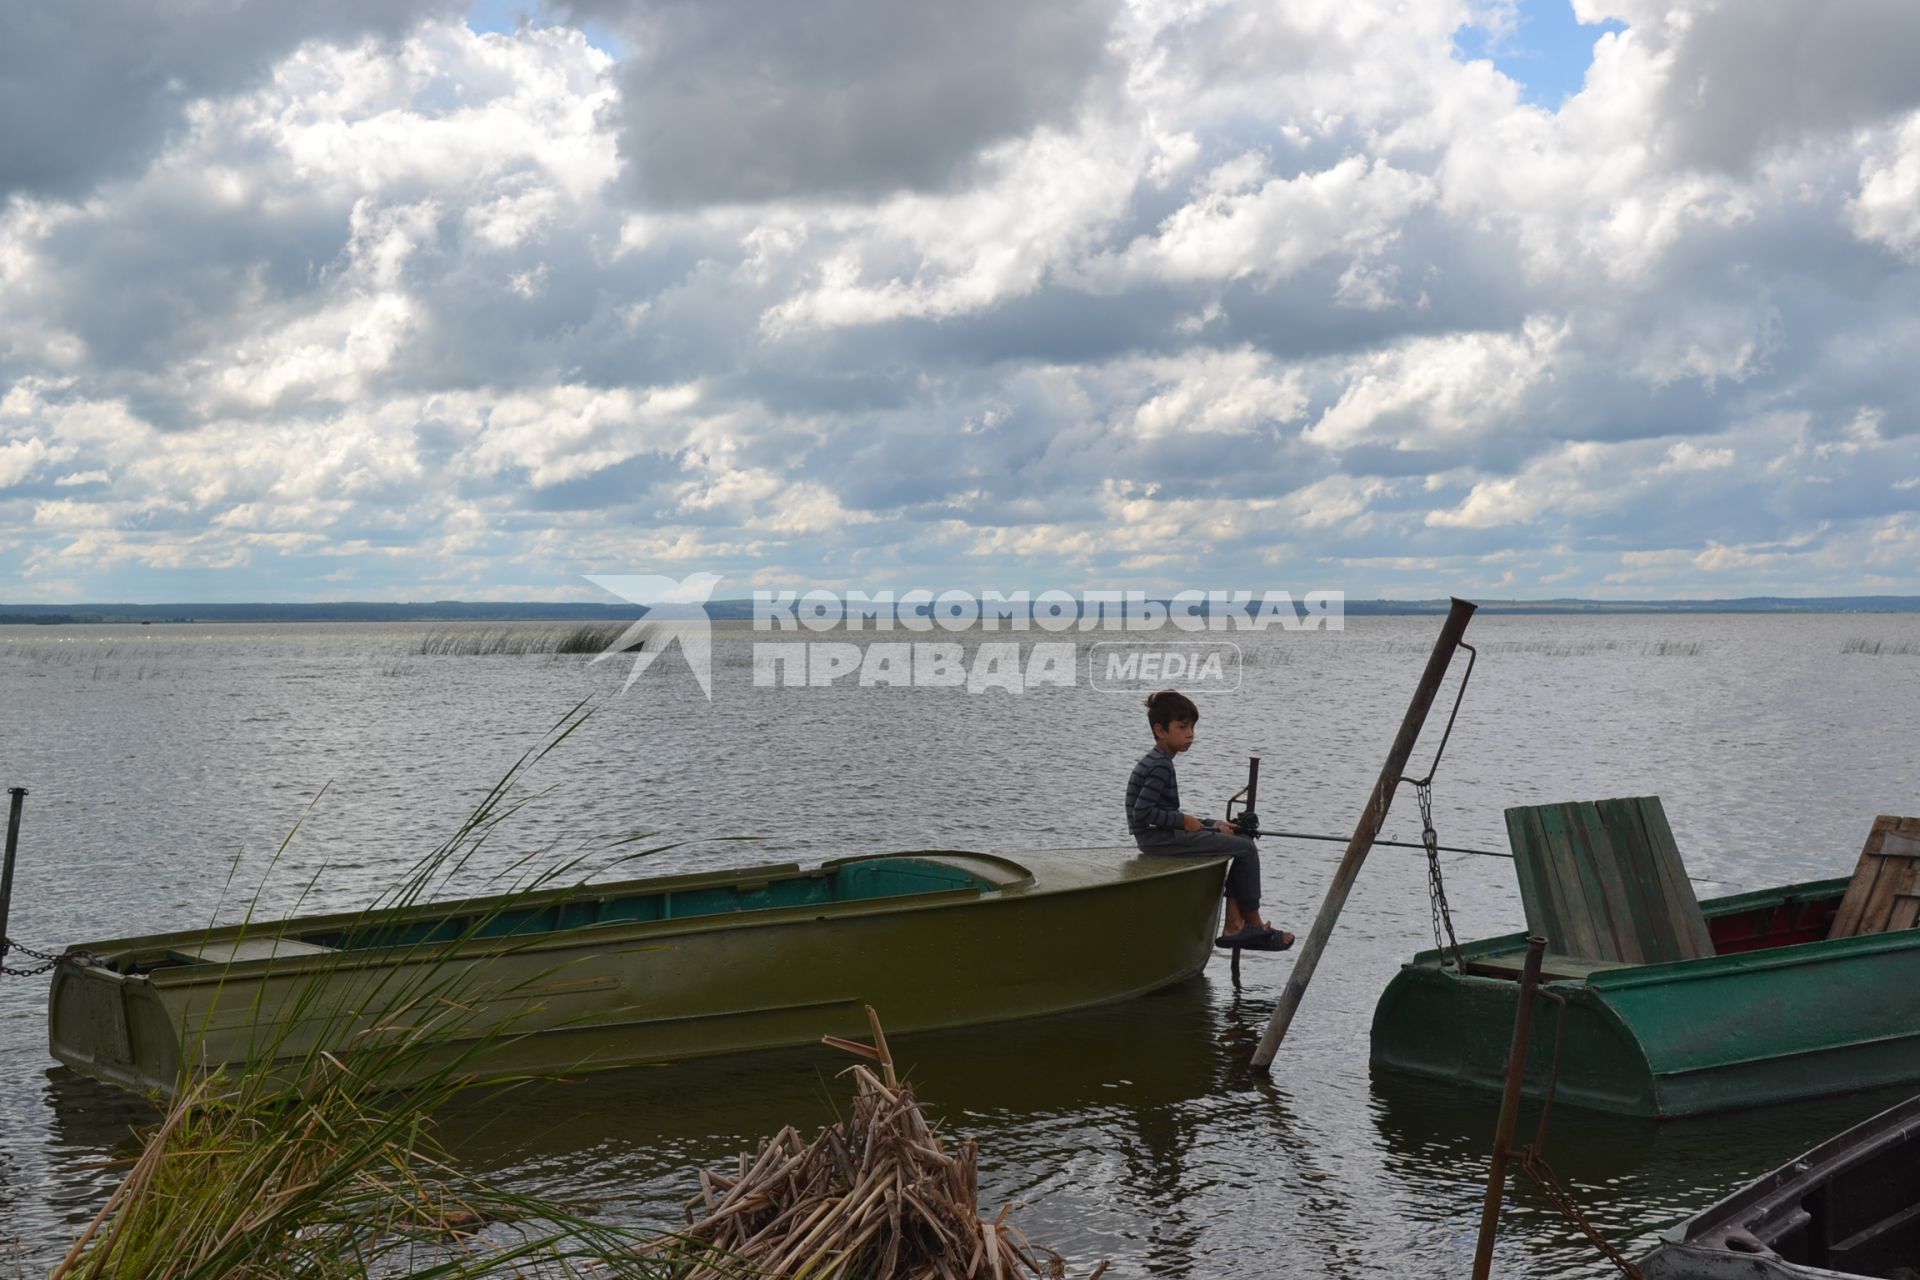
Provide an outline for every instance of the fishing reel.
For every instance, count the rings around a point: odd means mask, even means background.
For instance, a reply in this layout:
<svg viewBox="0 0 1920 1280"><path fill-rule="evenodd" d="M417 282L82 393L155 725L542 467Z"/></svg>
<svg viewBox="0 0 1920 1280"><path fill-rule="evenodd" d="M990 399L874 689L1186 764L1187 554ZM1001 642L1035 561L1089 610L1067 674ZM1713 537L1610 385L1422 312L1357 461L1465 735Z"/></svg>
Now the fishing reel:
<svg viewBox="0 0 1920 1280"><path fill-rule="evenodd" d="M1225 810L1226 821L1234 825L1238 834L1256 840L1262 834L1259 828L1259 821L1255 808L1257 794L1260 758L1256 756L1249 756L1248 783L1228 800ZM1234 807L1236 803L1242 805L1237 817Z"/></svg>

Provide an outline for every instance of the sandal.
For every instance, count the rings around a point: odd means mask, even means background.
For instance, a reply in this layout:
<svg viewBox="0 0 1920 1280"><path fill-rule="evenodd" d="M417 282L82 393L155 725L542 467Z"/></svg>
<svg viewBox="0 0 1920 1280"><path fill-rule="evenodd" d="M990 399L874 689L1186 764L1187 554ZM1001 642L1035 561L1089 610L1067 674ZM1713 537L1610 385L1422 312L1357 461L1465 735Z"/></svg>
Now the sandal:
<svg viewBox="0 0 1920 1280"><path fill-rule="evenodd" d="M1232 949L1256 946L1258 940L1268 937L1272 931L1266 927L1247 923L1238 930L1217 938L1214 944L1218 947Z"/></svg>

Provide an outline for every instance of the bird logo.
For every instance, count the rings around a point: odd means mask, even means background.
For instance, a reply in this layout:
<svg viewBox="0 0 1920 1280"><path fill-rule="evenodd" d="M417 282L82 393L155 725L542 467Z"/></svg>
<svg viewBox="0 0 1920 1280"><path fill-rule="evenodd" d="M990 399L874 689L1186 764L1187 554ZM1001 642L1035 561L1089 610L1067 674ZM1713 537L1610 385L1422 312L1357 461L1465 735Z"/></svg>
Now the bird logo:
<svg viewBox="0 0 1920 1280"><path fill-rule="evenodd" d="M697 571L681 581L661 575L584 575L591 582L647 610L647 615L632 624L588 665L619 654L639 643L640 647L622 690L623 694L652 663L677 641L706 698L711 701L711 657L710 622L705 606L722 575Z"/></svg>

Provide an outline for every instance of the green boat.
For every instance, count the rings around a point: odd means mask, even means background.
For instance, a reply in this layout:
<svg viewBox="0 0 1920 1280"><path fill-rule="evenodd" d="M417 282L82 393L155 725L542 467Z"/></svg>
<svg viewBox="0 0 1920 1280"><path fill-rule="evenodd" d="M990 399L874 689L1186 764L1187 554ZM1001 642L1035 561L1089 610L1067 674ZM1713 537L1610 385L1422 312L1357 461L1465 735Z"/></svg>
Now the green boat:
<svg viewBox="0 0 1920 1280"><path fill-rule="evenodd" d="M1920 1081L1920 930L1912 927L1920 857L1920 821L1879 817L1855 875L1695 902L1657 797L1508 809L1507 818L1531 933L1549 937L1540 989L1549 995L1537 1011L1524 1089L1539 1098L1557 1065L1558 1100L1626 1115L1660 1118L1702 1114ZM1498 1091L1505 1075L1527 934L1515 933L1461 945L1457 962L1450 950L1420 952L1389 982L1376 1007L1371 1030L1372 1066Z"/></svg>
<svg viewBox="0 0 1920 1280"><path fill-rule="evenodd" d="M429 1021L439 1028L418 1056L422 1066L485 1045L475 1062L489 1075L565 1073L797 1044L864 1031L868 1004L898 1033L1060 1013L1141 995L1198 973L1211 954L1226 862L1144 857L1127 848L1037 852L1020 860L976 852L918 852L839 859L811 869L785 864L87 943L69 949L55 969L49 1009L51 1053L74 1070L130 1089L169 1092L194 1074L230 1064L298 1063L321 1051L343 1055L370 1036L415 1034Z"/></svg>

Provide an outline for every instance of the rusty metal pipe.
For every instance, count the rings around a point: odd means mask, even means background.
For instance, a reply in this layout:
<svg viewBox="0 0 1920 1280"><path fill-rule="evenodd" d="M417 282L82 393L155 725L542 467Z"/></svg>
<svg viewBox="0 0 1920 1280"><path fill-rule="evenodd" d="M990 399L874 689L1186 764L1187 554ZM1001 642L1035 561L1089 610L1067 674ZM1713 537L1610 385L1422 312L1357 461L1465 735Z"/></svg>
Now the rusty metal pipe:
<svg viewBox="0 0 1920 1280"><path fill-rule="evenodd" d="M1517 1121L1530 1046L1535 998L1547 939L1536 935L1528 937L1500 1111L1495 1134L1480 1228L1471 1280L1486 1280L1490 1273L1493 1247L1504 1196L1506 1177Z"/></svg>
<svg viewBox="0 0 1920 1280"><path fill-rule="evenodd" d="M10 910L19 832L26 789L22 787L9 787L10 802L3 861L0 865L0 962L4 962L5 956L10 944L7 939L7 926Z"/></svg>
<svg viewBox="0 0 1920 1280"><path fill-rule="evenodd" d="M1251 1062L1255 1071L1267 1071L1294 1016L1349 893L1385 819L1390 803L1454 652L1477 605L1454 597L1451 607L1379 777L1355 829L1321 907Z"/></svg>

